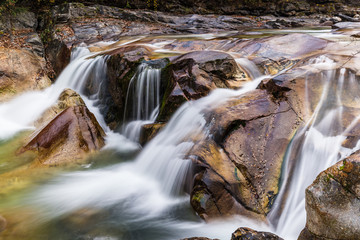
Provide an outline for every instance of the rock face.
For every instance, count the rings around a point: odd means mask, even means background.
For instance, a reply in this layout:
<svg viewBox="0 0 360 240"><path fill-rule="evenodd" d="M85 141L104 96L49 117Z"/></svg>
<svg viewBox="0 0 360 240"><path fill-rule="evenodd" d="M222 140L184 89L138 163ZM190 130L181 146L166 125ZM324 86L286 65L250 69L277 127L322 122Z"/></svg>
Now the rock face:
<svg viewBox="0 0 360 240"><path fill-rule="evenodd" d="M283 239L274 234L267 232L258 232L253 230L249 228L238 228L232 235L231 240L283 240Z"/></svg>
<svg viewBox="0 0 360 240"><path fill-rule="evenodd" d="M290 106L286 98L286 91L284 90L284 97L275 98L268 94L266 90L256 90L238 98L234 98L212 110L207 115L207 119L213 119L209 131L212 135L196 145L190 152L189 157L197 164L193 189L191 193L191 204L200 216L206 219L212 217L236 214L242 214L250 217L263 218L270 210L275 197L279 190L279 181L283 157L290 140L301 123L299 116Z"/></svg>
<svg viewBox="0 0 360 240"><path fill-rule="evenodd" d="M45 127L34 133L36 134L21 150L21 152L31 150L37 153L37 160L43 165L54 166L62 164L75 163L82 160L86 155L88 153L100 149L104 144L104 132L91 112L87 108L82 100L79 100L79 96L67 89L60 97L58 105L59 106L66 109L57 114ZM66 104L69 106L65 108Z"/></svg>
<svg viewBox="0 0 360 240"><path fill-rule="evenodd" d="M302 233L300 239L311 239L310 236L314 239L358 239L360 232L360 222L359 218L360 212L360 195L359 191L360 187L360 152L357 152L336 164L319 174L313 184L306 189L306 201L307 221L306 228Z"/></svg>
<svg viewBox="0 0 360 240"><path fill-rule="evenodd" d="M33 90L39 90L44 88L50 86L51 83L49 79L46 75L45 69L45 60L34 54L26 50L22 50L5 48L0 47L0 59L1 63L0 68L0 101L5 101L19 93L26 91Z"/></svg>

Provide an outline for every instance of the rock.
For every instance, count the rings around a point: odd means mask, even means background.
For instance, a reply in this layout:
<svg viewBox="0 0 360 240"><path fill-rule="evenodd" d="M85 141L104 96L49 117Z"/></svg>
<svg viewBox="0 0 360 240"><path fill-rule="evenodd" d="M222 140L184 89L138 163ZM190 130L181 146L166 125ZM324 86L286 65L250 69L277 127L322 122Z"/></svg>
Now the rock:
<svg viewBox="0 0 360 240"><path fill-rule="evenodd" d="M212 90L218 88L230 88L235 89L240 87L249 79L246 74L246 73L239 69L236 62L229 54L213 51L197 51L182 55L173 59L164 71L167 71L164 75L165 78L170 79L170 82L166 91L159 115L157 121L163 122L168 120L171 115L184 101L195 100L207 95Z"/></svg>
<svg viewBox="0 0 360 240"><path fill-rule="evenodd" d="M120 125L124 118L123 113L124 115L125 108L126 96L130 80L135 74L140 63L146 59L148 59L147 56L150 55L150 51L146 47L140 46L127 46L129 47L120 48L115 51L107 53L111 56L107 62L107 74L109 79L108 86L108 90L111 100L109 103L109 107L108 112L104 113L105 117L105 121L114 129ZM163 61L168 61L166 60L160 60Z"/></svg>
<svg viewBox="0 0 360 240"><path fill-rule="evenodd" d="M42 165L53 166L76 163L80 162L85 158L88 153L98 150L105 145L104 138L105 134L94 116L87 108L79 96L70 90L66 90L61 95L57 106L52 109L61 108L65 109L58 114L44 127L34 132L32 139L20 150L20 154L26 151L34 151L37 155L37 162L41 163ZM43 118L47 119L47 115Z"/></svg>
<svg viewBox="0 0 360 240"><path fill-rule="evenodd" d="M238 228L232 235L231 240L274 240L283 240L283 239L274 234L267 232L258 232L252 229L248 228Z"/></svg>
<svg viewBox="0 0 360 240"><path fill-rule="evenodd" d="M165 123L155 123L153 124L147 124L142 126L142 128L140 137L140 141L139 141L142 146L143 146L156 136L159 131L165 126Z"/></svg>
<svg viewBox="0 0 360 240"><path fill-rule="evenodd" d="M51 64L53 71L54 69L55 74L54 78L56 78L68 64L70 62L71 50L67 47L65 43L59 40L55 39L47 44L47 46L45 50L47 61Z"/></svg>
<svg viewBox="0 0 360 240"><path fill-rule="evenodd" d="M41 57L44 57L44 47L42 42L38 34L36 33L32 33L34 34L29 34L26 40L27 43L31 45L31 48L35 54Z"/></svg>
<svg viewBox="0 0 360 240"><path fill-rule="evenodd" d="M7 223L6 219L0 215L0 232L4 231L6 229Z"/></svg>
<svg viewBox="0 0 360 240"><path fill-rule="evenodd" d="M341 22L334 24L332 27L332 28L337 29L356 29L360 28L360 22Z"/></svg>
<svg viewBox="0 0 360 240"><path fill-rule="evenodd" d="M238 98L234 98L214 109L210 109L206 115L208 119L213 119L209 131L210 135L206 139L199 143L188 153L196 166L194 185L191 194L191 204L198 214L205 219L235 214L240 214L261 219L270 211L273 202L279 190L278 188L281 172L282 161L288 145L301 122L299 116L291 108L286 98L287 90L283 90L284 97L279 96L275 98L265 90L256 90Z"/></svg>
<svg viewBox="0 0 360 240"><path fill-rule="evenodd" d="M51 82L45 74L45 60L34 54L26 50L1 48L0 46L0 59L1 63L0 68L0 101L5 101L19 93L26 91L33 90L39 90L50 86Z"/></svg>
<svg viewBox="0 0 360 240"><path fill-rule="evenodd" d="M86 106L83 100L78 93L71 89L64 89L63 91L58 98L57 102L43 113L41 117L35 121L34 125L37 129L41 129L45 126L60 113L70 107L82 106L81 107Z"/></svg>
<svg viewBox="0 0 360 240"><path fill-rule="evenodd" d="M360 234L360 221L358 216L360 215L360 195L359 191L360 187L360 152L358 151L345 159L337 163L319 174L313 184L306 189L306 204L307 218L306 229L302 234L310 234L317 237L316 239L357 239Z"/></svg>

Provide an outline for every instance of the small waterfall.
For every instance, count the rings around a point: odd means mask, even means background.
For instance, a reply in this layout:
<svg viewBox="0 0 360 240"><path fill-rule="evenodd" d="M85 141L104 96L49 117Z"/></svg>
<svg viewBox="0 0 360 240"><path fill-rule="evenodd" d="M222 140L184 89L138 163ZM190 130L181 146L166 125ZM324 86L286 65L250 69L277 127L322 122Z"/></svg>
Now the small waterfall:
<svg viewBox="0 0 360 240"><path fill-rule="evenodd" d="M349 126L344 126L343 119L343 101L350 95L359 89L359 84L354 81L354 74L348 72L344 69L338 70L326 70L320 74L318 81L322 81L323 88L321 97L310 119L304 128L299 130L290 145L284 161L284 182L273 208L268 218L275 228L275 232L286 239L297 239L301 231L305 226L306 219L305 204L305 190L315 179L319 173L353 152L360 147L350 149L342 147L342 143L346 139L346 135L360 119L359 117L355 118ZM320 68L325 66L333 68L335 63L323 56L311 63ZM305 88L305 96L309 96L309 89ZM348 79L344 79L347 72Z"/></svg>
<svg viewBox="0 0 360 240"><path fill-rule="evenodd" d="M154 122L159 112L159 108L161 99L161 72L162 66L156 63L156 61L143 62L138 68L137 71L130 81L127 92L124 115L124 123L126 123L123 130L123 134L129 139L135 142L139 141L141 129L144 124L149 124Z"/></svg>

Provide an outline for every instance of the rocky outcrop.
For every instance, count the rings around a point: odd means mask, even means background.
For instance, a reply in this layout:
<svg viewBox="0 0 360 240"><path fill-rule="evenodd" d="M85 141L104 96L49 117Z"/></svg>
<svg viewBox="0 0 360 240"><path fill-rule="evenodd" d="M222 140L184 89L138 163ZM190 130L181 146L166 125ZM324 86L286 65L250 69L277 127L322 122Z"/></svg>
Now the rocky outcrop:
<svg viewBox="0 0 360 240"><path fill-rule="evenodd" d="M172 60L166 68L162 77L168 79L168 84L157 122L158 121L163 122L168 120L170 117L181 104L186 101L195 100L207 95L212 90L218 88L228 88L235 89L241 87L249 78L245 72L239 68L233 57L226 53L214 51L196 51L179 56Z"/></svg>
<svg viewBox="0 0 360 240"><path fill-rule="evenodd" d="M360 223L359 219L360 199L359 191L360 183L360 152L357 152L327 169L318 175L313 184L306 189L306 203L307 219L306 228L302 233L299 239L358 239L360 232Z"/></svg>
<svg viewBox="0 0 360 240"><path fill-rule="evenodd" d="M1 63L0 68L0 101L5 101L16 95L25 91L34 90L39 90L44 88L50 86L51 82L47 76L46 77L45 66L46 64L44 59L38 56L33 53L26 50L4 48L0 47L0 59Z"/></svg>
<svg viewBox="0 0 360 240"><path fill-rule="evenodd" d="M44 127L34 133L31 139L19 152L31 151L34 151L37 156L37 161L42 165L53 166L78 163L82 161L88 153L98 150L104 146L104 138L105 134L92 113L87 108L79 96L71 90L65 90L59 99L58 106L53 107L44 117L44 120L48 118L56 111L54 109L60 110L61 108L65 109L59 113Z"/></svg>
<svg viewBox="0 0 360 240"><path fill-rule="evenodd" d="M248 228L238 228L232 235L231 240L274 240L283 240L283 239L274 234L267 232L258 232L252 229Z"/></svg>

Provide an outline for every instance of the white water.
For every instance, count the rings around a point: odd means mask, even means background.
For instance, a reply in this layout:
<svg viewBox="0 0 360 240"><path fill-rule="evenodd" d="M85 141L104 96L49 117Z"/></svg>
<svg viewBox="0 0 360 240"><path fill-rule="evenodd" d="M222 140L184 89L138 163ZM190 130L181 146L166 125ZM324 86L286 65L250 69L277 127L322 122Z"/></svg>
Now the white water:
<svg viewBox="0 0 360 240"><path fill-rule="evenodd" d="M139 141L141 130L143 125L152 123L155 121L159 111L161 94L160 92L161 76L161 68L157 68L146 63L142 63L135 74L130 81L127 92L124 116L124 122L128 122L124 127L123 134L129 139L135 142Z"/></svg>

